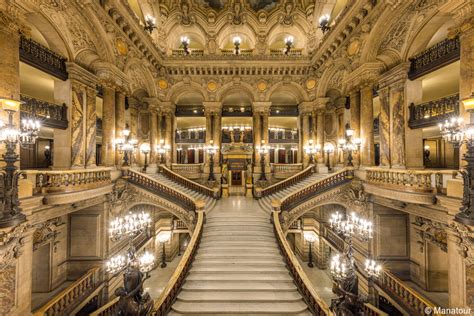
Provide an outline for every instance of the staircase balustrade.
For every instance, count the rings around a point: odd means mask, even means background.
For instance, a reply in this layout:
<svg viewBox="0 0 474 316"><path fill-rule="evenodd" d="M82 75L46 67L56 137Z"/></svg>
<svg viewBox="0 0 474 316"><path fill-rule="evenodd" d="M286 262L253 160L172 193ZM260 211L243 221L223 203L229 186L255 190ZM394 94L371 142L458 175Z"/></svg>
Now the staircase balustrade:
<svg viewBox="0 0 474 316"><path fill-rule="evenodd" d="M193 232L193 234L180 262L167 285L155 303L152 315L157 316L163 316L168 313L178 294L183 284L194 259L196 252L202 236L204 217L205 216L204 212L198 212L197 223Z"/></svg>
<svg viewBox="0 0 474 316"><path fill-rule="evenodd" d="M280 210L285 211L289 211L294 208L301 204L318 195L326 191L351 181L354 175L354 172L352 168L346 168L342 170L304 188L284 198L281 202Z"/></svg>
<svg viewBox="0 0 474 316"><path fill-rule="evenodd" d="M204 164L200 163L190 164L177 164L173 163L171 166L171 170L176 173L188 179L200 179L202 175Z"/></svg>
<svg viewBox="0 0 474 316"><path fill-rule="evenodd" d="M364 316L388 316L388 314L380 310L374 306L368 303L365 303L363 306L363 310Z"/></svg>
<svg viewBox="0 0 474 316"><path fill-rule="evenodd" d="M313 166L310 166L302 171L282 181L275 184L269 186L263 189L256 188L254 194L255 198L261 198L273 194L278 191L283 190L295 184L300 182L310 176L313 172Z"/></svg>
<svg viewBox="0 0 474 316"><path fill-rule="evenodd" d="M294 175L302 170L303 166L301 163L295 164L288 164L273 163L271 166L272 172L275 178L278 179L284 179L290 177Z"/></svg>
<svg viewBox="0 0 474 316"><path fill-rule="evenodd" d="M273 212L273 219L274 229L277 240L279 246L285 262L300 292L313 315L317 315L322 316L331 314L327 305L319 296L301 266L291 249L286 239L281 226L278 212Z"/></svg>
<svg viewBox="0 0 474 316"><path fill-rule="evenodd" d="M196 210L196 205L193 199L187 195L180 192L163 184L156 180L144 174L128 169L124 170L124 174L128 181L153 193L163 197L178 205L182 207L186 210L194 213Z"/></svg>
<svg viewBox="0 0 474 316"><path fill-rule="evenodd" d="M112 300L103 306L92 313L88 314L91 316L115 316L119 314L118 311L118 305L119 297L117 297Z"/></svg>
<svg viewBox="0 0 474 316"><path fill-rule="evenodd" d="M59 192L70 192L91 189L111 183L111 168L98 168L96 169L66 170L60 171L49 171L31 170L25 171L27 178L34 178L34 185L37 191L41 191L42 193Z"/></svg>
<svg viewBox="0 0 474 316"><path fill-rule="evenodd" d="M81 302L99 286L100 282L100 267L95 267L91 269L83 276L58 294L44 306L34 312L34 316L46 316L65 315L67 311Z"/></svg>
<svg viewBox="0 0 474 316"><path fill-rule="evenodd" d="M181 175L177 173L172 171L166 167L162 167L162 171L163 175L164 175L171 180L178 183L183 186L191 190L196 191L206 196L208 196L217 199L219 198L219 190L212 189L188 179Z"/></svg>

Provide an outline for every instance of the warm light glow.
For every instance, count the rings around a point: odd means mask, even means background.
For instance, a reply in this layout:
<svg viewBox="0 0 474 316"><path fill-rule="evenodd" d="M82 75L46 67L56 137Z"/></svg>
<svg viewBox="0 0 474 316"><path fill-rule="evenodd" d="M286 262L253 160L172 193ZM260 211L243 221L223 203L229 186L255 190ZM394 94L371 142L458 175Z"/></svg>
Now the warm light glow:
<svg viewBox="0 0 474 316"><path fill-rule="evenodd" d="M319 22L320 26L323 26L328 24L330 19L330 18L329 14L324 14L326 15L322 15L319 19Z"/></svg>
<svg viewBox="0 0 474 316"><path fill-rule="evenodd" d="M335 146L331 143L325 143L323 148L324 152L329 153L330 153L334 152L335 148Z"/></svg>
<svg viewBox="0 0 474 316"><path fill-rule="evenodd" d="M155 256L149 252L147 251L146 251L138 258L138 262L139 266L141 272L146 273L150 272L154 267L155 261Z"/></svg>
<svg viewBox="0 0 474 316"><path fill-rule="evenodd" d="M161 243L165 243L169 241L171 238L171 231L160 231L157 236L157 240Z"/></svg>
<svg viewBox="0 0 474 316"><path fill-rule="evenodd" d="M2 105L2 109L8 111L13 111L15 112L19 110L21 102L17 100L6 98L0 98L0 102Z"/></svg>
<svg viewBox="0 0 474 316"><path fill-rule="evenodd" d="M122 132L123 136L128 137L130 134L130 130L126 128L126 130L125 128Z"/></svg>
<svg viewBox="0 0 474 316"><path fill-rule="evenodd" d="M235 36L234 38L233 36L233 41L234 45L240 45L241 43L241 38L239 36Z"/></svg>
<svg viewBox="0 0 474 316"><path fill-rule="evenodd" d="M308 242L312 243L316 241L317 240L317 236L315 232L313 231L304 231L303 236L304 234L304 239Z"/></svg>
<svg viewBox="0 0 474 316"><path fill-rule="evenodd" d="M146 21L151 24L154 25L156 24L156 18L148 14L148 15L145 16L145 21Z"/></svg>
<svg viewBox="0 0 474 316"><path fill-rule="evenodd" d="M148 143L142 143L140 147L140 151L145 154L145 153L149 153L151 149L150 146L150 144Z"/></svg>
<svg viewBox="0 0 474 316"><path fill-rule="evenodd" d="M190 43L190 39L186 36L182 36L180 39L182 44L185 45L189 45Z"/></svg>
<svg viewBox="0 0 474 316"><path fill-rule="evenodd" d="M473 92L470 97L463 99L462 102L466 111L469 111L474 110L474 92Z"/></svg>

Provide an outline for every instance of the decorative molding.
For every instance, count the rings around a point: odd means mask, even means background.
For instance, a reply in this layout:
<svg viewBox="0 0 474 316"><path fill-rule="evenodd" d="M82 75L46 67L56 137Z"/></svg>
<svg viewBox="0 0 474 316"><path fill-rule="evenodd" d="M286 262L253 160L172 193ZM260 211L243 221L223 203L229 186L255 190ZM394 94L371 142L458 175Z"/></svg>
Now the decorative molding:
<svg viewBox="0 0 474 316"><path fill-rule="evenodd" d="M411 129L424 128L436 125L459 115L459 93L439 99L416 105L412 102L409 106L409 117L408 124Z"/></svg>
<svg viewBox="0 0 474 316"><path fill-rule="evenodd" d="M22 103L20 107L21 113L22 118L34 117L40 119L43 126L60 129L67 129L68 125L67 108L66 104L64 102L62 105L56 104L41 100L22 94L21 95L21 99Z"/></svg>
<svg viewBox="0 0 474 316"><path fill-rule="evenodd" d="M443 223L435 222L431 220L418 216L415 217L415 222L412 223L417 233L421 240L421 249L422 253L426 241L433 243L446 253L447 251L447 231L448 225Z"/></svg>

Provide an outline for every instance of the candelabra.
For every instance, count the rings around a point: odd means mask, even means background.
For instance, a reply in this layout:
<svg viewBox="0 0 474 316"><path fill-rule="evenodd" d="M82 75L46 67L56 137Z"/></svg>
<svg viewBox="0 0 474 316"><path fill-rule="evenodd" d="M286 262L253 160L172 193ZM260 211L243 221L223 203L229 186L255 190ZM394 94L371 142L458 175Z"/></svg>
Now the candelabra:
<svg viewBox="0 0 474 316"><path fill-rule="evenodd" d="M209 174L208 181L215 181L214 168L214 155L216 154L218 147L213 144L213 140L210 140L210 144L211 145L207 146L206 150L209 156Z"/></svg>
<svg viewBox="0 0 474 316"><path fill-rule="evenodd" d="M184 53L187 55L189 55L191 53L189 49L190 40L187 36L183 36L180 38Z"/></svg>
<svg viewBox="0 0 474 316"><path fill-rule="evenodd" d="M35 144L40 128L40 123L33 118L29 119L25 119L20 123L20 127L15 126L13 119L14 114L19 111L21 102L16 100L5 98L0 98L3 110L8 114L8 122L0 121L0 143L5 144L5 153L2 155L5 166L0 175L1 180L3 183L3 196L1 200L2 208L0 215L0 228L10 227L25 221L26 219L25 215L21 213L21 208L19 207L18 188L18 181L21 175L17 170L17 166L15 164L18 160L19 156L17 152L17 145L24 146Z"/></svg>
<svg viewBox="0 0 474 316"><path fill-rule="evenodd" d="M294 42L294 38L293 36L289 36L284 39L284 40L286 47L284 50L285 55L289 55L290 52Z"/></svg>
<svg viewBox="0 0 474 316"><path fill-rule="evenodd" d="M166 244L171 238L171 231L161 231L157 236L157 238L159 242L162 246L162 256L160 268L164 268L167 266L166 261Z"/></svg>
<svg viewBox="0 0 474 316"><path fill-rule="evenodd" d="M312 231L306 231L302 234L304 235L304 239L309 243L309 258L308 267L312 268L314 267L313 260L312 251L312 247L313 243L317 240L317 238L316 234Z"/></svg>
<svg viewBox="0 0 474 316"><path fill-rule="evenodd" d="M331 274L336 284L336 294L339 294L339 297L333 301L331 307L335 312L343 309L352 311L355 314L362 309L362 301L358 296L358 280L355 271L356 267L353 250L352 238L356 236L363 241L368 241L373 238L373 226L372 222L365 219L360 218L353 212L345 220L343 215L337 212L331 216L329 223L332 230L344 237L347 243L347 247L344 253L335 255L331 260L330 269ZM382 267L373 260L367 259L364 269L368 276L369 288L369 294L372 294L373 288L372 283L374 278L379 277Z"/></svg>
<svg viewBox="0 0 474 316"><path fill-rule="evenodd" d="M153 30L157 28L156 25L156 18L150 15L146 15L145 18L145 23L144 30L148 32L150 34L152 34Z"/></svg>
<svg viewBox="0 0 474 316"><path fill-rule="evenodd" d="M262 139L261 144L258 148L258 151L260 155L261 165L261 170L260 181L267 181L266 175L265 172L265 155L269 152L268 147L269 146L265 145L265 140L263 140Z"/></svg>
<svg viewBox="0 0 474 316"><path fill-rule="evenodd" d="M360 138L354 138L354 130L350 128L349 124L346 124L345 134L345 138L338 141L339 147L342 151L347 153L347 158L348 162L347 165L351 167L353 166L353 159L352 154L357 152L360 148L362 142Z"/></svg>
<svg viewBox="0 0 474 316"><path fill-rule="evenodd" d="M156 151L158 152L159 156L159 163L162 164L164 163L164 159L165 155L170 149L170 145L165 145L165 143L164 139L161 139L159 144L156 147Z"/></svg>
<svg viewBox="0 0 474 316"><path fill-rule="evenodd" d="M146 143L142 143L140 147L140 151L145 155L144 164L143 170L145 173L148 165L148 160L147 160L149 152L151 151L150 144Z"/></svg>
<svg viewBox="0 0 474 316"><path fill-rule="evenodd" d="M138 145L138 141L135 139L131 139L131 134L127 124L126 127L122 132L123 137L121 138L116 139L116 143L119 153L123 154L123 166L129 166L129 160L131 160L131 158L135 149L136 149Z"/></svg>
<svg viewBox="0 0 474 316"><path fill-rule="evenodd" d="M233 38L234 50L235 55L239 55L240 53L241 38L238 36L236 36Z"/></svg>
<svg viewBox="0 0 474 316"><path fill-rule="evenodd" d="M321 150L321 146L322 145L318 144L315 145L313 140L311 138L308 142L308 145L304 147L306 154L308 154L310 159L309 162L311 164L315 164L314 155L320 152Z"/></svg>
<svg viewBox="0 0 474 316"><path fill-rule="evenodd" d="M331 169L330 158L330 154L334 152L335 150L335 148L333 144L331 143L325 143L323 149L327 156L327 167L329 171Z"/></svg>
<svg viewBox="0 0 474 316"><path fill-rule="evenodd" d="M319 19L319 24L318 28L320 28L324 34L331 29L330 28L329 24L330 22L330 16L327 14L324 15L322 15Z"/></svg>

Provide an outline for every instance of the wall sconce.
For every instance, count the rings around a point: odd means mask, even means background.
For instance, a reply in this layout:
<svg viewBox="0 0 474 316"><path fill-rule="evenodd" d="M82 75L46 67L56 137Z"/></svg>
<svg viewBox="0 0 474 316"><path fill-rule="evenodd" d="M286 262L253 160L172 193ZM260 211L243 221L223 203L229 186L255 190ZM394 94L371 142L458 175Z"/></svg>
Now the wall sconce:
<svg viewBox="0 0 474 316"><path fill-rule="evenodd" d="M186 36L182 36L180 40L183 47L183 51L184 51L186 55L188 55L192 52L189 49L190 39Z"/></svg>
<svg viewBox="0 0 474 316"><path fill-rule="evenodd" d="M330 18L329 14L325 14L319 18L319 24L318 28L320 28L321 29L323 34L330 30L329 21L330 23Z"/></svg>
<svg viewBox="0 0 474 316"><path fill-rule="evenodd" d="M474 110L474 92L472 92L471 96L462 100L463 105L466 111Z"/></svg>
<svg viewBox="0 0 474 316"><path fill-rule="evenodd" d="M235 36L233 39L234 49L235 55L239 55L240 53L241 38L239 36Z"/></svg>
<svg viewBox="0 0 474 316"><path fill-rule="evenodd" d="M145 18L145 23L144 30L148 32L150 34L152 34L153 30L157 28L156 25L156 18L150 15L146 15Z"/></svg>
<svg viewBox="0 0 474 316"><path fill-rule="evenodd" d="M291 36L286 37L284 40L286 47L284 50L285 55L287 55L289 54L294 43L294 37L290 35Z"/></svg>

